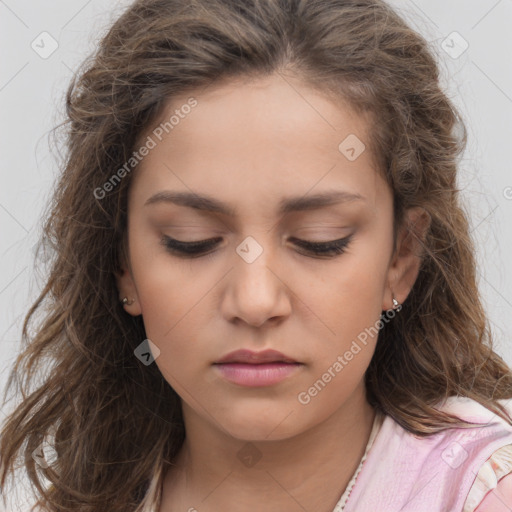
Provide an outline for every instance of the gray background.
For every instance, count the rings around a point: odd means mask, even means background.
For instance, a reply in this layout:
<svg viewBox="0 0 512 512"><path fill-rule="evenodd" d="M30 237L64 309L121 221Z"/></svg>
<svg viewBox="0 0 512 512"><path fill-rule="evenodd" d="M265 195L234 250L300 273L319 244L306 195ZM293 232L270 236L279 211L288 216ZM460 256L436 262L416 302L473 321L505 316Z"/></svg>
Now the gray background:
<svg viewBox="0 0 512 512"><path fill-rule="evenodd" d="M0 153L2 157L0 161L0 345L3 362L0 366L0 389L4 389L6 373L20 347L19 335L23 317L44 281L33 270L33 248L39 234L41 210L49 196L59 164L49 145L48 132L62 119L64 91L74 72L108 26L130 2L98 0L61 0L49 2L22 0L0 0ZM469 131L468 148L461 163L459 184L471 219L472 233L478 245L479 283L494 333L497 351L512 365L512 228L512 176L509 152L512 144L512 40L509 33L512 22L512 0L392 0L392 4L431 42L440 62L444 86L463 114ZM50 56L44 55L51 49L52 37L58 47ZM6 413L0 410L0 422ZM465 43L469 47L460 55Z"/></svg>

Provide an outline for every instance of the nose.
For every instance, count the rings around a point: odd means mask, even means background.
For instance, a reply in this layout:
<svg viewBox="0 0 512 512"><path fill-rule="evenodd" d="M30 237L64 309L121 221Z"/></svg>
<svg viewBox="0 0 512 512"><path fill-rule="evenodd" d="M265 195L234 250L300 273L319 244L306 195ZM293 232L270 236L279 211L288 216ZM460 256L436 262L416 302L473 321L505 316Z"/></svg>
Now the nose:
<svg viewBox="0 0 512 512"><path fill-rule="evenodd" d="M270 249L270 242L262 243L249 237L237 247L233 268L226 277L228 283L222 303L222 312L226 319L232 322L244 322L251 326L258 327L264 325L266 321L279 322L291 314L290 286L287 282L289 278L278 261L277 251Z"/></svg>

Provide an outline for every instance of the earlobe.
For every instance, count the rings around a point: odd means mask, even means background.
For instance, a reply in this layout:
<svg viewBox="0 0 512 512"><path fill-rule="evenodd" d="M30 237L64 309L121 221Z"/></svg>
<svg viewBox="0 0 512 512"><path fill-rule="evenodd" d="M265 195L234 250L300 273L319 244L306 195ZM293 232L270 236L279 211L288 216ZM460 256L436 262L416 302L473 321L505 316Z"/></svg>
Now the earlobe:
<svg viewBox="0 0 512 512"><path fill-rule="evenodd" d="M124 308L126 312L133 316L137 316L142 314L142 312L135 284L131 272L126 265L122 265L121 269L115 272L115 276L118 290L120 295L119 301Z"/></svg>
<svg viewBox="0 0 512 512"><path fill-rule="evenodd" d="M412 288L418 276L424 253L425 242L431 221L431 217L423 208L415 207L406 211L402 225L398 231L396 249L390 266L388 272L388 287L385 302L383 309L390 309L392 306L392 299L394 296L399 303L404 303Z"/></svg>

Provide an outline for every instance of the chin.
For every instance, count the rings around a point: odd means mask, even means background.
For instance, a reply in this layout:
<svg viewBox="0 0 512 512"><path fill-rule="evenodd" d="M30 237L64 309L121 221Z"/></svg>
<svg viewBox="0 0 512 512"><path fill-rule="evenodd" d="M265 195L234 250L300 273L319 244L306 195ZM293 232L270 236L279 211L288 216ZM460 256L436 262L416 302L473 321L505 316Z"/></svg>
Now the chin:
<svg viewBox="0 0 512 512"><path fill-rule="evenodd" d="M298 421L297 413L300 411L293 407L285 408L281 406L273 408L261 408L255 405L248 404L244 407L238 407L236 411L229 411L224 418L217 416L218 424L227 434L236 439L248 442L277 441L291 438L301 433L307 429L307 426Z"/></svg>

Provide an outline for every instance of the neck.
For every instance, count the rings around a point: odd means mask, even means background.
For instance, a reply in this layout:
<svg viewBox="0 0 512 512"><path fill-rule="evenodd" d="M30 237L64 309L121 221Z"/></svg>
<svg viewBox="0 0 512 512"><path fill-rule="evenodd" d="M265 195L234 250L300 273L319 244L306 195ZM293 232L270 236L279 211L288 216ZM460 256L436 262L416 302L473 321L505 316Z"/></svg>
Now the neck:
<svg viewBox="0 0 512 512"><path fill-rule="evenodd" d="M331 512L347 486L363 455L369 438L375 415L374 409L367 403L363 386L351 398L323 422L296 436L282 440L249 442L235 439L194 415L184 412L187 438L172 467L167 470L163 484L161 512L175 510L213 512L232 509L234 502L240 512L254 511L256 505L265 499L265 510L269 512L314 510L320 512Z"/></svg>

